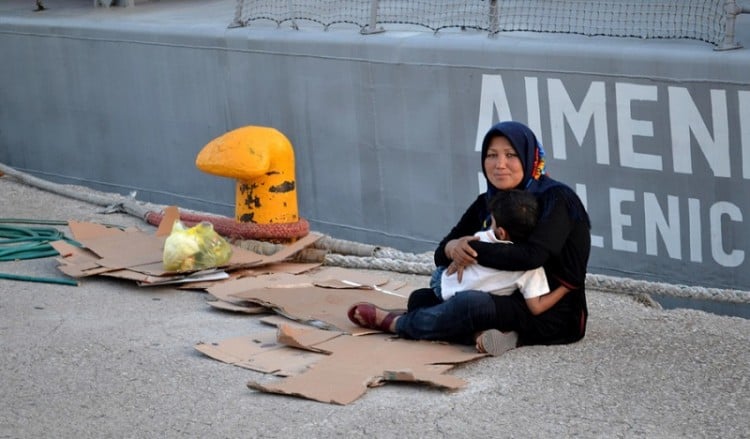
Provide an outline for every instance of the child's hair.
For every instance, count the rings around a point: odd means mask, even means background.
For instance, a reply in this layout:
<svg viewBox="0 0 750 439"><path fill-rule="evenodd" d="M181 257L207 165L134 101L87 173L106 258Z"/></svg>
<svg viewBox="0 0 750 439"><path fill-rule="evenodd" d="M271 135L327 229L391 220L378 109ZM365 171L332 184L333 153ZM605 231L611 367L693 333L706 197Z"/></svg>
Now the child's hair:
<svg viewBox="0 0 750 439"><path fill-rule="evenodd" d="M526 240L536 226L539 214L539 209L536 197L531 193L516 189L510 190L500 190L491 199L489 205L490 212L495 221L496 226L504 228L512 241L521 241Z"/></svg>

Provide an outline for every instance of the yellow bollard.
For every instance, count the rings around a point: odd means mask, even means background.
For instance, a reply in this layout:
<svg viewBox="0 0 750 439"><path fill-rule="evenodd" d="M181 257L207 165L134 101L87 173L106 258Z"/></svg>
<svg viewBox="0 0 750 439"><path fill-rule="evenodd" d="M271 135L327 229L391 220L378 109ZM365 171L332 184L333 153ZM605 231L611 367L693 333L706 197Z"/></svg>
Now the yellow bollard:
<svg viewBox="0 0 750 439"><path fill-rule="evenodd" d="M286 223L294 223L299 220L296 190L294 153L290 141L280 132L274 128L257 126L246 126L226 133L210 142L201 150L196 159L196 167L207 173L236 179L236 196L235 217L238 222L263 224Z"/></svg>

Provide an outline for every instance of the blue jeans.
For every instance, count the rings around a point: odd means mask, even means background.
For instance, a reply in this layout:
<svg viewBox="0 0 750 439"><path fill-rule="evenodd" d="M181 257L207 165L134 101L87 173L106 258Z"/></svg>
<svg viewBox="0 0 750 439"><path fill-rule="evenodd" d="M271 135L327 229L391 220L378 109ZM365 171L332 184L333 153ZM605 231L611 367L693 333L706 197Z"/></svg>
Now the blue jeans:
<svg viewBox="0 0 750 439"><path fill-rule="evenodd" d="M474 345L476 333L493 328L497 325L496 307L489 293L478 291L462 291L444 302L422 308L412 309L397 320L396 325L396 333L401 337L410 339L439 340L456 343Z"/></svg>
<svg viewBox="0 0 750 439"><path fill-rule="evenodd" d="M441 281L443 272L445 271L447 267L438 266L432 273L430 281L429 282L429 286L434 292L436 296L442 299L441 286Z"/></svg>

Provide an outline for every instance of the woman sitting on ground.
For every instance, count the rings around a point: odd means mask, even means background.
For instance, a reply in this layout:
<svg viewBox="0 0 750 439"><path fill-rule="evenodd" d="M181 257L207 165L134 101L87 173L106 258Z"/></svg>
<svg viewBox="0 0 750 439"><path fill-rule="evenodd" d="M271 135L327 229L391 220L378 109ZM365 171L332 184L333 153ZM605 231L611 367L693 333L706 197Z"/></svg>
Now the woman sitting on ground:
<svg viewBox="0 0 750 439"><path fill-rule="evenodd" d="M462 276L464 269L475 264L499 270L522 271L543 267L552 293L559 296L547 310L536 315L530 309L520 290L509 295L496 295L476 290L460 291L446 301L432 287L415 290L410 297L406 314L389 313L370 304L355 304L349 311L350 320L361 326L395 333L404 338L435 340L477 345L480 350L498 354L517 345L573 343L584 337L588 313L585 295L585 279L590 247L590 224L588 214L573 189L545 175L544 150L530 129L519 122L502 122L493 126L484 137L481 155L482 169L487 181L487 190L473 202L435 251L436 274L444 270L449 275ZM527 241L512 245L482 242L473 234L490 226L488 202L498 191L518 189L535 194L540 206L539 221Z"/></svg>

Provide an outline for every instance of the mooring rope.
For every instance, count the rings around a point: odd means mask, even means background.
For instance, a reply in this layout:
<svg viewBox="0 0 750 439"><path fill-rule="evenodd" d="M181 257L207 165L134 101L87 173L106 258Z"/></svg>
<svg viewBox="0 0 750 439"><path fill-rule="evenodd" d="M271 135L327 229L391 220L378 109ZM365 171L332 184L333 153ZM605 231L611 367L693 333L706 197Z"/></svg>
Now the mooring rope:
<svg viewBox="0 0 750 439"><path fill-rule="evenodd" d="M119 194L101 193L91 190L81 191L74 186L57 184L38 178L0 163L0 172L12 177L27 185L69 198L87 202L95 205L108 207L113 212L120 211L139 218L145 221L148 212L158 210L154 208L150 208L147 204L136 201L133 197L127 197Z"/></svg>
<svg viewBox="0 0 750 439"><path fill-rule="evenodd" d="M398 260L418 263L431 264L433 261L433 252L418 253L420 254L403 252L390 247L385 247L367 244L341 239L333 238L329 236L325 236L314 243L314 248L324 249L332 253L344 255Z"/></svg>
<svg viewBox="0 0 750 439"><path fill-rule="evenodd" d="M704 287L639 280L617 277L595 274L588 274L586 280L586 287L594 290L639 296L643 294L668 296L715 301L750 304L750 292L741 290Z"/></svg>
<svg viewBox="0 0 750 439"><path fill-rule="evenodd" d="M368 269L429 276L435 269L432 252L415 254L404 252L391 248L338 239L325 235L311 247L298 254L294 260L319 262L325 265L359 269ZM589 273L586 278L586 287L594 290L635 296L650 295L660 295L694 299L739 303L750 303L750 292L739 290L691 286L647 281ZM148 213L163 211L164 207L149 205L118 194L100 194L91 190L83 191L46 181L21 172L0 163L0 171L30 186L36 187L56 194L102 206L115 207L114 211L120 211L138 217L146 222ZM263 254L270 255L279 250L283 245L249 239L232 241L236 245Z"/></svg>
<svg viewBox="0 0 750 439"><path fill-rule="evenodd" d="M430 275L435 268L434 263L424 263L397 259L377 257L370 257L350 256L332 253L325 255L324 265L328 265L359 269L371 269L395 272L407 274Z"/></svg>

